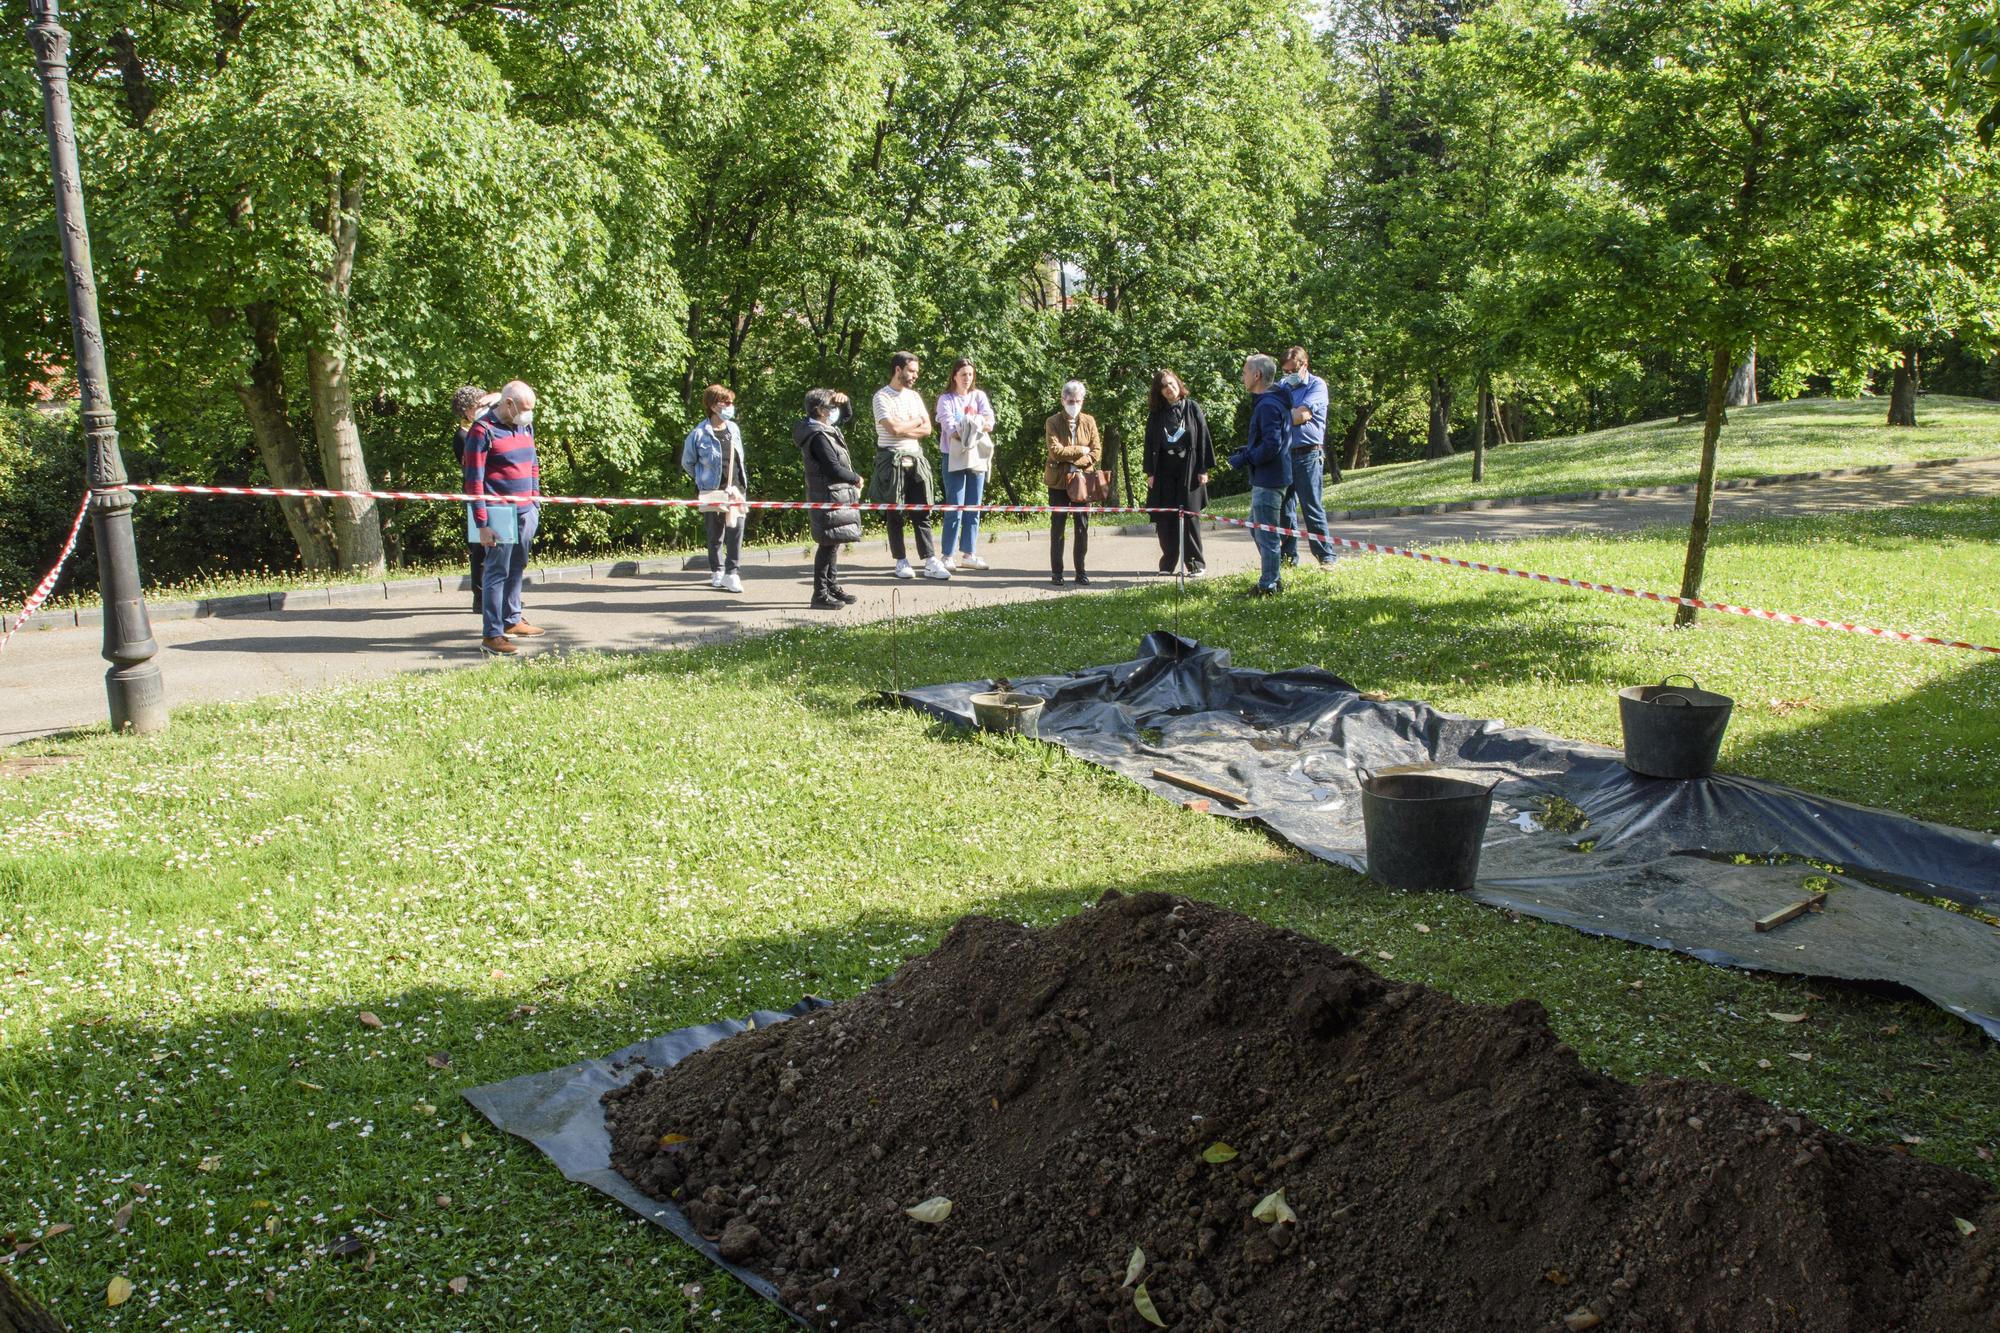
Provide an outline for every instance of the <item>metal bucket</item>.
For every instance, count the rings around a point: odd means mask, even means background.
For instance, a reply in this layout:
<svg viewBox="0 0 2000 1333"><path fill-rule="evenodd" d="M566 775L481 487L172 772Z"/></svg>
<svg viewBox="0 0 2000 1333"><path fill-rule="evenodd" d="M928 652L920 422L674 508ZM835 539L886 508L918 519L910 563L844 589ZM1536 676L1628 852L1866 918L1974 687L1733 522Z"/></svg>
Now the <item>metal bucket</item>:
<svg viewBox="0 0 2000 1333"><path fill-rule="evenodd" d="M1040 697L1020 692L1003 691L974 694L970 698L976 722L980 729L991 732L1019 734L1030 737L1038 737L1039 719L1045 703Z"/></svg>
<svg viewBox="0 0 2000 1333"><path fill-rule="evenodd" d="M1473 887L1497 781L1489 786L1454 778L1418 773L1379 775L1359 771L1369 877L1389 887L1406 890L1463 892Z"/></svg>
<svg viewBox="0 0 2000 1333"><path fill-rule="evenodd" d="M1668 779L1706 778L1712 774L1733 707L1732 698L1701 689L1691 676L1676 674L1656 685L1629 687L1619 690L1619 704L1624 743L1624 766L1642 775ZM1678 677L1690 683L1684 686L1670 684Z"/></svg>

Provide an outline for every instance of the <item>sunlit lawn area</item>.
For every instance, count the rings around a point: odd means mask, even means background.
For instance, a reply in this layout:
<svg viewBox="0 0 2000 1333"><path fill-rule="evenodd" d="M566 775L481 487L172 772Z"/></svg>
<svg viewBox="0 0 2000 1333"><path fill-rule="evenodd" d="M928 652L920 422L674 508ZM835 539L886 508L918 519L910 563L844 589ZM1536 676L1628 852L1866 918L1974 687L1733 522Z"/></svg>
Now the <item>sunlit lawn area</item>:
<svg viewBox="0 0 2000 1333"><path fill-rule="evenodd" d="M8 753L77 755L68 765L0 782L0 1228L30 1242L12 1273L78 1328L780 1328L786 1325L693 1255L489 1129L457 1096L462 1087L564 1064L670 1028L814 993L840 998L880 980L967 911L1047 922L1114 888L1160 887L1221 902L1361 954L1382 971L1483 1002L1534 996L1585 1060L1623 1076L1729 1080L1844 1130L1999 1179L2000 1059L1975 1029L1923 1003L1831 984L1750 975L1525 920L1447 897L1394 895L1233 824L1191 814L1040 744L951 733L911 713L857 706L899 671L906 684L1051 671L1129 657L1143 631L1175 625L1257 667L1320 663L1365 687L1615 744L1614 688L1684 670L1740 700L1724 767L1999 833L2000 660L1719 617L1675 634L1660 607L1375 557L1300 578L1277 604L1249 602L1238 579L904 620L892 655L888 625L790 632L741 644L636 658L539 659L241 706L184 710L160 739L70 736ZM1852 518L1729 525L1718 530L1708 572L1712 595L2000 643L2000 504L1966 502ZM1514 564L1659 587L1679 571L1679 533L1484 548ZM106 1307L114 1275L134 1284L128 1304Z"/></svg>
<svg viewBox="0 0 2000 1333"><path fill-rule="evenodd" d="M1452 458L1385 465L1354 471L1324 492L1329 510L1444 503L1480 498L1548 495L1695 482L1699 462L1701 422L1668 419L1496 448L1489 455L1485 480L1474 484L1469 446ZM1917 428L1892 429L1884 425L1885 400L1798 399L1731 410L1718 446L1718 478L1738 479L1946 458L2000 455L2000 402L1931 394L1921 399ZM1247 513L1247 497L1233 497L1216 505L1219 512Z"/></svg>

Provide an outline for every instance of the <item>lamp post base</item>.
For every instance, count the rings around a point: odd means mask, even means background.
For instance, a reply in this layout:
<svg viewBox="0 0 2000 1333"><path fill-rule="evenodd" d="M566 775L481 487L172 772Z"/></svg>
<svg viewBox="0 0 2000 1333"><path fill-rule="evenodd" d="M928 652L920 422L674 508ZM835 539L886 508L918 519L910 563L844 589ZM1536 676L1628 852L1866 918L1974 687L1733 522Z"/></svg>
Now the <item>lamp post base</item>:
<svg viewBox="0 0 2000 1333"><path fill-rule="evenodd" d="M115 733L141 735L161 732L167 727L168 711L160 668L152 662L129 666L113 667L105 674L111 727Z"/></svg>

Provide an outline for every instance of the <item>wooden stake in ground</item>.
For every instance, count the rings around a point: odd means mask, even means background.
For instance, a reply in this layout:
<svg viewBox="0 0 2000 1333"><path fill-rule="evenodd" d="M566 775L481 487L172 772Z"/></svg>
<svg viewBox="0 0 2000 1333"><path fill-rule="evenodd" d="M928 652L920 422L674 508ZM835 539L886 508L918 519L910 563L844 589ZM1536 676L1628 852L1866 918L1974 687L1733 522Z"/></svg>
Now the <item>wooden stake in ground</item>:
<svg viewBox="0 0 2000 1333"><path fill-rule="evenodd" d="M1152 775L1155 779L1188 789L1238 807L1249 804L1249 794L1213 785L1189 775L1162 768L1153 768Z"/></svg>
<svg viewBox="0 0 2000 1333"><path fill-rule="evenodd" d="M18 1288L4 1269L0 1269L0 1333L66 1333L63 1325L43 1307L35 1302Z"/></svg>
<svg viewBox="0 0 2000 1333"><path fill-rule="evenodd" d="M1819 892L1808 898L1792 904L1757 919L1754 924L1755 930L1760 933L1769 931L1806 913L1820 911L1828 895L1824 892Z"/></svg>

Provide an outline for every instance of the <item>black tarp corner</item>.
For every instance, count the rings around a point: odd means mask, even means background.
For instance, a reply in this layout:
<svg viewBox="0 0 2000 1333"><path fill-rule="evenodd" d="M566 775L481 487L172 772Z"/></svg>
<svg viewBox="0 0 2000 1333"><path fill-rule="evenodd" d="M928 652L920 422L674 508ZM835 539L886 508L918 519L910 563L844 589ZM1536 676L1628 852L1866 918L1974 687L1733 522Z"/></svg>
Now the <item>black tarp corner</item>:
<svg viewBox="0 0 2000 1333"><path fill-rule="evenodd" d="M604 1094L631 1081L644 1069L667 1069L700 1050L754 1026L762 1028L830 1006L830 1001L808 996L784 1012L757 1010L746 1021L726 1019L678 1030L629 1045L611 1055L465 1090L462 1096L498 1129L519 1136L541 1150L569 1178L602 1192L688 1244L765 1299L784 1309L771 1282L724 1260L714 1244L700 1235L680 1209L645 1195L613 1168L602 1100Z"/></svg>
<svg viewBox="0 0 2000 1333"><path fill-rule="evenodd" d="M1318 859L1366 871L1357 770L1415 768L1499 784L1473 899L1583 931L1681 952L1715 964L1906 987L2000 1038L2000 932L1986 920L2000 911L2000 838L1835 800L1766 781L1725 775L1694 781L1659 780L1631 773L1612 749L1438 711L1422 702L1365 698L1347 681L1318 667L1266 672L1234 667L1227 651L1155 631L1131 661L1009 683L1010 688L1044 698L1040 736L1177 802L1189 794L1150 776L1159 765L1250 794L1248 807L1214 814L1255 821ZM974 725L969 697L993 685L983 680L905 690L898 701L955 725ZM1810 861L1843 868L1822 911L1761 934L1751 922L1800 898L1818 871ZM1544 821L1553 796L1579 808L1589 825L1566 832Z"/></svg>

